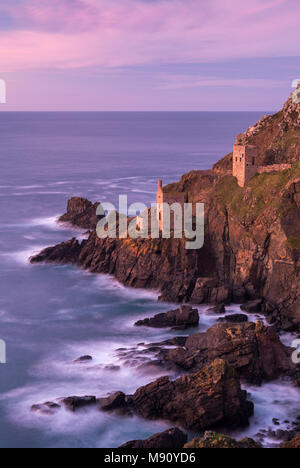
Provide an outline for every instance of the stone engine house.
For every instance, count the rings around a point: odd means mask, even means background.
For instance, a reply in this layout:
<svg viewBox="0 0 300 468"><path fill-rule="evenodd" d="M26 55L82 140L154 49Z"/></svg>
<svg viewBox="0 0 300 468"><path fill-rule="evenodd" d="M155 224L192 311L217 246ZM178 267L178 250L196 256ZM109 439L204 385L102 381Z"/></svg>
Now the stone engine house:
<svg viewBox="0 0 300 468"><path fill-rule="evenodd" d="M244 187L251 178L255 176L258 171L258 154L257 147L252 145L243 145L236 143L233 148L233 175L237 178L239 186Z"/></svg>
<svg viewBox="0 0 300 468"><path fill-rule="evenodd" d="M164 222L164 214L163 203L167 204L170 206L175 203L177 203L181 205L183 212L184 204L188 202L188 197L187 193L183 192L165 192L163 189L162 180L159 180L158 182L157 199L156 197L157 209L157 215L160 232L163 230ZM174 214L172 214L171 219L171 228L174 227Z"/></svg>

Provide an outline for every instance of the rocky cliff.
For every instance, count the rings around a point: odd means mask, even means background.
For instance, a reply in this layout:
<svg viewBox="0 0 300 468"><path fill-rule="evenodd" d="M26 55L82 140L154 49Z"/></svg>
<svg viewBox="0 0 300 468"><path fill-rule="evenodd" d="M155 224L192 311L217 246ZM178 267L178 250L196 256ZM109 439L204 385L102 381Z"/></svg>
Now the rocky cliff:
<svg viewBox="0 0 300 468"><path fill-rule="evenodd" d="M130 240L98 239L95 230L81 244L76 239L48 249L31 259L32 263L45 262L71 262L96 273L110 273L127 286L159 289L163 299L174 302L209 303L236 302L241 303L251 299L262 298L262 310L274 317L287 316L296 324L300 324L300 104L295 104L290 98L278 114L265 118L239 138L247 142L258 145L260 163L292 163L292 168L281 172L257 174L243 189L238 186L236 179L225 172L231 164L229 154L211 171L194 171L183 176L179 182L164 188L168 191L189 192L189 202L205 202L205 246L199 250L186 250L184 239Z"/></svg>

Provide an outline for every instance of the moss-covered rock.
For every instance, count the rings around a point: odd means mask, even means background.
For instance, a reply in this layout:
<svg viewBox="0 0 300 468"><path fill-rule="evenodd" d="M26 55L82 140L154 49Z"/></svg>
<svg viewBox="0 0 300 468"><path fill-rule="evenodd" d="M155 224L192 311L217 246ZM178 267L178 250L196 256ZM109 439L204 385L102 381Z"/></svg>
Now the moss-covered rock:
<svg viewBox="0 0 300 468"><path fill-rule="evenodd" d="M248 448L262 448L262 446L250 438L245 438L239 441L236 440L228 436L214 432L205 432L205 433L203 438L195 439L189 443L184 446L184 448L191 449L200 449L204 448L208 449L217 448L225 449Z"/></svg>

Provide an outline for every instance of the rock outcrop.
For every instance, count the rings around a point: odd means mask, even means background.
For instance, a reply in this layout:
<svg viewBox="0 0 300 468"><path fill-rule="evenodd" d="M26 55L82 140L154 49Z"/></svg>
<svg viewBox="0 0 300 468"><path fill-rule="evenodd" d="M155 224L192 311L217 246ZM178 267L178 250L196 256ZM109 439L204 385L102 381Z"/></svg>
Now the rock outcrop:
<svg viewBox="0 0 300 468"><path fill-rule="evenodd" d="M290 99L280 113L261 122L256 130L248 132L245 137L249 142L259 145L261 164L266 160L270 163L292 163L292 168L282 172L257 174L244 188L239 187L235 178L220 171L194 171L183 176L179 182L165 187L164 191L185 192L189 193L189 202L205 202L205 237L204 248L197 250L186 250L185 239L99 239L94 229L88 239L79 243L75 239L44 251L32 259L32 263L47 262L72 263L96 273L105 273L113 275L122 283L130 287L160 289L162 300L176 302L227 304L231 302L241 303L261 299L261 308L274 316L287 317L289 322L288 329L300 325L300 152L299 105L293 103ZM94 211L86 202L80 204L81 216L87 219L91 216L88 227L95 226ZM289 147L275 147L290 134L293 138L285 142ZM77 202L70 202L69 212L77 211ZM73 216L73 222L82 225L82 221Z"/></svg>
<svg viewBox="0 0 300 468"><path fill-rule="evenodd" d="M233 428L247 425L249 418L253 413L253 404L247 400L246 392L241 390L239 379L234 369L223 360L217 359L212 363L195 374L183 376L174 381L166 377L161 378L152 383L138 389L132 397L130 404L136 414L147 419L165 419L193 431L200 431L221 425Z"/></svg>
<svg viewBox="0 0 300 468"><path fill-rule="evenodd" d="M199 315L198 310L192 307L188 306L182 306L178 309L174 310L168 312L155 315L154 317L141 320L135 323L135 326L143 326L155 328L160 328L171 327L174 329L184 329L197 326L199 323Z"/></svg>
<svg viewBox="0 0 300 468"><path fill-rule="evenodd" d="M177 428L173 428L164 432L156 434L146 440L136 440L128 442L119 447L121 449L182 449L187 441L187 435Z"/></svg>
<svg viewBox="0 0 300 468"><path fill-rule="evenodd" d="M59 221L69 223L76 227L89 230L95 230L99 219L96 214L99 203L92 204L89 200L83 198L73 197L68 201L67 212L59 218Z"/></svg>
<svg viewBox="0 0 300 468"><path fill-rule="evenodd" d="M252 323L231 324L221 323L212 327L205 333L201 333L190 335L186 341L185 347L161 350L160 354L160 358L170 362L187 371L194 371L200 369L205 365L212 362L217 358L224 359L230 366L234 367L237 372L242 379L248 382L256 384L260 384L264 381L271 381L276 379L282 375L288 375L297 380L297 370L291 359L292 351L282 344L276 332L270 328L264 326L261 321L256 324Z"/></svg>

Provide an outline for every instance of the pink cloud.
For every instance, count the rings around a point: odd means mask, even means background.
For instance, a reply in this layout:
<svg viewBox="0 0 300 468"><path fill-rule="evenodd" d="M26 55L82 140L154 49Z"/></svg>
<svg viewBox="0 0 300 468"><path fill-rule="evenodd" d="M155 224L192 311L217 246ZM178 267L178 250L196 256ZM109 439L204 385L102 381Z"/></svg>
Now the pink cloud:
<svg viewBox="0 0 300 468"><path fill-rule="evenodd" d="M253 57L298 56L299 20L300 6L298 0L252 0L250 4L236 0L164 0L148 3L137 0L52 0L48 2L40 0L25 0L23 5L7 7L14 19L16 28L9 31L0 31L0 54L2 71L13 71L36 68L73 68L89 66L112 67L159 63L201 62Z"/></svg>

